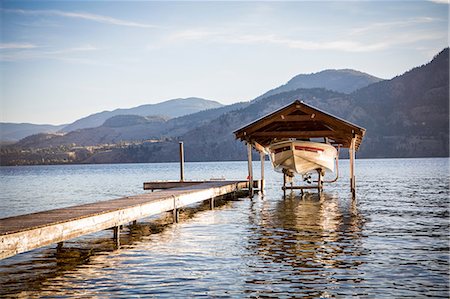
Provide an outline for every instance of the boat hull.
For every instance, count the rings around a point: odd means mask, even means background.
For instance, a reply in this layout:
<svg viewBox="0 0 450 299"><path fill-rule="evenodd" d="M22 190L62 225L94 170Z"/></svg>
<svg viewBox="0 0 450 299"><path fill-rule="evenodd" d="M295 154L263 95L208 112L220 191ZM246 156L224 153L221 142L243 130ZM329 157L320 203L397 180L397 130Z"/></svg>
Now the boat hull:
<svg viewBox="0 0 450 299"><path fill-rule="evenodd" d="M305 141L285 141L276 143L269 146L270 155L272 164L275 171L291 174L297 173L298 174L303 175L317 169L321 169L327 171L334 172L335 163L334 165L337 154L336 148L328 144Z"/></svg>

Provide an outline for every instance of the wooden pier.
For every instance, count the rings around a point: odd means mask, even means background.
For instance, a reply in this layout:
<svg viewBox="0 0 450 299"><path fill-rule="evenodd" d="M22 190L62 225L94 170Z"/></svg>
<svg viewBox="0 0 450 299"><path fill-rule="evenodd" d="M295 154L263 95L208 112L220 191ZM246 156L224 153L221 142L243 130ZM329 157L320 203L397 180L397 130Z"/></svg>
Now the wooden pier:
<svg viewBox="0 0 450 299"><path fill-rule="evenodd" d="M249 181L203 181L199 182L187 181L172 181L170 182L152 182L144 183L144 189L149 190L164 189L157 192L149 192L144 194L70 207L0 219L0 259L10 257L20 253L55 243L61 246L63 241L100 231L105 229L114 228L114 237L117 246L120 246L120 227L143 218L173 210L174 222L178 222L178 212L180 208L202 201L209 200L213 209L214 205L214 198L237 192L249 188Z"/></svg>

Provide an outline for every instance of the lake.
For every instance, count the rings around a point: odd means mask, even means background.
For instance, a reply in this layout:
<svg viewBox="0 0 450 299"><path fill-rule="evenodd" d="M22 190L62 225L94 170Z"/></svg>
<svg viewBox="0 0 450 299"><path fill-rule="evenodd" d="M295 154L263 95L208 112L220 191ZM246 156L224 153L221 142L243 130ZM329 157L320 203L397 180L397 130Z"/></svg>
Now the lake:
<svg viewBox="0 0 450 299"><path fill-rule="evenodd" d="M338 182L326 185L322 197L312 192L302 197L296 192L284 198L281 190L282 176L272 171L266 161L266 195L218 203L216 210L209 210L207 203L182 210L180 223L172 225L169 213L139 221L137 226L124 229L121 238L124 245L118 250L113 250L112 231L108 230L66 242L59 253L53 245L0 261L0 297L94 298L199 297L329 298L340 297L382 298L449 297L449 158L422 159L361 159L356 161L357 201L352 201L349 190L348 159L340 162L341 178ZM155 164L80 165L0 167L0 218L143 193L142 186L143 181L174 179L179 177L178 163ZM185 163L185 178L190 180L215 178L243 179L247 177L246 162ZM259 161L254 163L255 179L259 173Z"/></svg>

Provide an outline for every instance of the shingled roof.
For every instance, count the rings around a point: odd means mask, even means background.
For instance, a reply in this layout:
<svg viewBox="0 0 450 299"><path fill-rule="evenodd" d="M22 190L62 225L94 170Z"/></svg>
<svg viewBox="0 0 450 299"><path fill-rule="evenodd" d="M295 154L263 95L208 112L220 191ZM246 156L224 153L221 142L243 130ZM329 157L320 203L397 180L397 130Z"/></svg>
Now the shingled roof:
<svg viewBox="0 0 450 299"><path fill-rule="evenodd" d="M274 141L290 138L306 139L309 138L328 138L329 142L334 145L340 145L345 148L350 148L352 137L355 137L355 149L358 150L366 131L365 129L298 100L239 129L234 132L236 138L250 143L257 146L259 145L266 147Z"/></svg>

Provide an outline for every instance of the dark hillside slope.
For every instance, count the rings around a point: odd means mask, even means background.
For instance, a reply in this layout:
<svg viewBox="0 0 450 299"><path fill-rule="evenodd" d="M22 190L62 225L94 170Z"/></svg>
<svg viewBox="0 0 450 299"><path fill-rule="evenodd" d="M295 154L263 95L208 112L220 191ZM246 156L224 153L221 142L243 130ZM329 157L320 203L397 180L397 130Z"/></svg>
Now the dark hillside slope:
<svg viewBox="0 0 450 299"><path fill-rule="evenodd" d="M367 127L368 131L369 142L361 148L361 155L368 157L409 157L432 156L448 156L449 114L449 49L447 48L441 52L429 63L413 69L398 77L370 85L351 94L355 104L365 110L370 112L372 119L359 119L358 122Z"/></svg>
<svg viewBox="0 0 450 299"><path fill-rule="evenodd" d="M21 139L27 136L40 133L55 133L67 125L41 125L26 123L0 123L0 141L16 142Z"/></svg>

